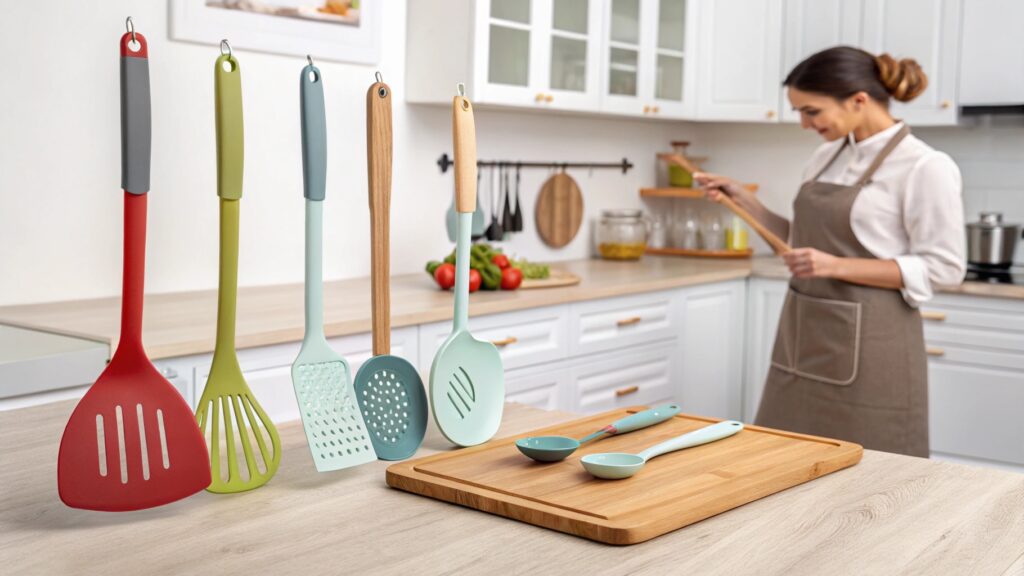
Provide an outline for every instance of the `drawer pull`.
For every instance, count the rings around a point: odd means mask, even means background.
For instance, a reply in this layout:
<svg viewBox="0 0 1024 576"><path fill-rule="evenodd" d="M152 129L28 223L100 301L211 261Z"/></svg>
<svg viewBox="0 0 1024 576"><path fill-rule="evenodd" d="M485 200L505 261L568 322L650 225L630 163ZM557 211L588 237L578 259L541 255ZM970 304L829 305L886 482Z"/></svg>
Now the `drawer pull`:
<svg viewBox="0 0 1024 576"><path fill-rule="evenodd" d="M639 391L639 386L634 385L628 387L619 389L615 391L615 395L618 397L629 395L635 393Z"/></svg>
<svg viewBox="0 0 1024 576"><path fill-rule="evenodd" d="M921 314L922 319L926 320L935 321L945 321L947 317L946 313L942 312L934 311L922 311Z"/></svg>
<svg viewBox="0 0 1024 576"><path fill-rule="evenodd" d="M617 326L622 327L630 325L634 325L640 323L643 317L637 316L629 318L623 319L617 321Z"/></svg>
<svg viewBox="0 0 1024 576"><path fill-rule="evenodd" d="M493 345L500 348L518 342L517 338L513 336L508 337L500 340L491 341Z"/></svg>
<svg viewBox="0 0 1024 576"><path fill-rule="evenodd" d="M926 354L930 356L935 356L940 357L945 355L945 350L941 348L935 347L926 347Z"/></svg>

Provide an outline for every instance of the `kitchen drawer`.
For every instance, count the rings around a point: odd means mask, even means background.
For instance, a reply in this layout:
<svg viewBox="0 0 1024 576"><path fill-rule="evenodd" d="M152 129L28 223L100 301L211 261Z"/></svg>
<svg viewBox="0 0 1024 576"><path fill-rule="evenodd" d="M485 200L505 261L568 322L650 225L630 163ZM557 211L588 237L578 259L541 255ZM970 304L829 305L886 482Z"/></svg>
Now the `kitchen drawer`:
<svg viewBox="0 0 1024 576"><path fill-rule="evenodd" d="M573 356L619 349L641 343L654 341L674 336L673 292L657 292L574 304L570 305L570 352Z"/></svg>
<svg viewBox="0 0 1024 576"><path fill-rule="evenodd" d="M506 400L510 402L516 402L547 410L573 410L569 399L570 371L564 362L508 371L505 378Z"/></svg>
<svg viewBox="0 0 1024 576"><path fill-rule="evenodd" d="M562 359L568 357L567 334L567 306L555 306L498 314L473 317L469 320L471 331L476 338L493 342L497 346L505 369L509 370ZM436 352L452 331L452 322L445 321L419 326L419 338L421 354L421 373L428 375Z"/></svg>
<svg viewBox="0 0 1024 576"><path fill-rule="evenodd" d="M632 405L651 404L672 400L675 395L673 384L677 361L675 339L651 345L636 347L602 355L595 359L583 359L573 362L571 392L575 401L575 410L584 413L594 413Z"/></svg>
<svg viewBox="0 0 1024 576"><path fill-rule="evenodd" d="M1018 353L1024 355L1024 332L1013 332L1000 330L969 328L947 325L934 321L926 321L925 326L925 339L929 347L935 347L942 348L949 344L973 348L981 348L1011 353Z"/></svg>
<svg viewBox="0 0 1024 576"><path fill-rule="evenodd" d="M926 347L929 363L947 363L968 364L986 367L1001 368L1024 371L1024 348L1011 349L1012 353L992 348L994 334L981 333L976 341L972 342L968 341L961 345L950 346L943 341L929 339ZM957 332L958 340L967 340L969 335L962 332Z"/></svg>
<svg viewBox="0 0 1024 576"><path fill-rule="evenodd" d="M1024 403L1024 372L934 362L929 364L930 443L932 451L1024 465L1024 418L1021 413Z"/></svg>
<svg viewBox="0 0 1024 576"><path fill-rule="evenodd" d="M959 327L981 329L990 329L1002 332L1024 334L1024 300L978 297L959 295L941 294L921 308L926 330L937 327Z"/></svg>
<svg viewBox="0 0 1024 576"><path fill-rule="evenodd" d="M238 350L239 363L245 379L257 400L274 423L281 423L300 419L300 415L291 378L291 367L298 354L302 343L289 343L278 345ZM369 333L329 339L330 346L348 362L353 380L361 365L372 356L372 339ZM391 336L391 354L407 359L415 366L417 358L417 331L414 326L393 330ZM211 356L206 356L205 361L195 367L195 380L194 402L198 402L209 376Z"/></svg>

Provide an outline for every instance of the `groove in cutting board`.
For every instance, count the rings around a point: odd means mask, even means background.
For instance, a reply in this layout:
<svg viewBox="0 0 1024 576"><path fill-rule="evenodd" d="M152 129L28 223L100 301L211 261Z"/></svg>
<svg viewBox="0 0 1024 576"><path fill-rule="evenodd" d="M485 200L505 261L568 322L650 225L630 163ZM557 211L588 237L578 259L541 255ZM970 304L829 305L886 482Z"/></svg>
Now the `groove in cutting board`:
<svg viewBox="0 0 1024 576"><path fill-rule="evenodd" d="M617 451L634 452L718 420L682 414L663 424L632 433L607 438L585 445L566 461L550 464L533 463L514 449L516 437L555 434L578 437L643 407L614 411L466 449L396 464L387 469L387 483L393 487L611 544L637 543L857 463L863 451L857 444L751 426L730 439L658 457L633 478L620 481L595 480L584 471L578 460L588 453Z"/></svg>

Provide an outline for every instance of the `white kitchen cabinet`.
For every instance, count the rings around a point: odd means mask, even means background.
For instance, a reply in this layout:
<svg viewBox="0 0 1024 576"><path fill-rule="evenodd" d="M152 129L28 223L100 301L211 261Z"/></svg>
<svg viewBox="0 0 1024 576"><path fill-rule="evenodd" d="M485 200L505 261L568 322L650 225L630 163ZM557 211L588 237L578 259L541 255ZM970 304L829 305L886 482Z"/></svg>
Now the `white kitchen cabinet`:
<svg viewBox="0 0 1024 576"><path fill-rule="evenodd" d="M764 386L771 363L771 357L779 320L788 289L788 281L781 279L751 278L747 289L746 323L745 376L745 389L743 403L743 421L752 423L756 416Z"/></svg>
<svg viewBox="0 0 1024 576"><path fill-rule="evenodd" d="M569 317L570 353L574 356L619 349L634 345L673 337L678 329L673 311L675 291L665 291L570 304Z"/></svg>
<svg viewBox="0 0 1024 576"><path fill-rule="evenodd" d="M858 46L861 41L861 28L864 0L785 0L784 12L782 65L779 78L779 85L782 91L780 99L780 115L783 121L799 122L800 116L789 103L785 87L781 87L781 83L794 67L809 56L822 50L839 45Z"/></svg>
<svg viewBox="0 0 1024 576"><path fill-rule="evenodd" d="M574 401L573 409L584 414L595 413L635 405L649 405L677 400L677 393L674 385L677 365L679 360L674 339L656 344L622 349L590 358L576 360L571 367L571 393Z"/></svg>
<svg viewBox="0 0 1024 576"><path fill-rule="evenodd" d="M963 5L961 57L959 67L959 105L967 106L1024 105L1024 43L1020 40L1021 25L1024 21L1024 2L1003 0L969 0Z"/></svg>
<svg viewBox="0 0 1024 576"><path fill-rule="evenodd" d="M697 20L696 64L696 117L701 120L778 122L782 27L782 0L690 0L691 12L689 17Z"/></svg>
<svg viewBox="0 0 1024 576"><path fill-rule="evenodd" d="M568 357L568 306L560 305L514 312L473 317L468 320L473 336L482 340L489 340L497 346L505 369L509 370L562 359ZM451 321L443 321L419 326L420 358L419 370L422 374L428 375L436 352L453 330Z"/></svg>
<svg viewBox="0 0 1024 576"><path fill-rule="evenodd" d="M862 47L874 54L886 52L897 58L914 58L920 63L928 77L928 86L925 92L909 103L892 102L891 111L894 116L906 120L911 126L956 124L958 115L957 84L960 50L960 34L961 0L864 0L864 11Z"/></svg>
<svg viewBox="0 0 1024 576"><path fill-rule="evenodd" d="M695 25L688 22L687 13L688 0L606 0L601 65L602 74L601 111L638 116L681 118L692 115L692 73L687 55L694 47L690 32Z"/></svg>
<svg viewBox="0 0 1024 576"><path fill-rule="evenodd" d="M549 364L507 371L505 379L506 400L510 402L516 402L547 410L571 410L573 404L570 391L571 381L570 369L564 362L556 365Z"/></svg>
<svg viewBox="0 0 1024 576"><path fill-rule="evenodd" d="M680 362L677 386L677 398L685 412L720 418L742 419L742 411L746 281L740 280L695 287L678 292L676 304L676 312L680 329L677 343Z"/></svg>
<svg viewBox="0 0 1024 576"><path fill-rule="evenodd" d="M411 102L450 103L457 82L466 83L468 95L478 104L571 110L596 111L599 107L599 47L602 30L602 3L598 0L419 0L408 4L407 74L406 99Z"/></svg>

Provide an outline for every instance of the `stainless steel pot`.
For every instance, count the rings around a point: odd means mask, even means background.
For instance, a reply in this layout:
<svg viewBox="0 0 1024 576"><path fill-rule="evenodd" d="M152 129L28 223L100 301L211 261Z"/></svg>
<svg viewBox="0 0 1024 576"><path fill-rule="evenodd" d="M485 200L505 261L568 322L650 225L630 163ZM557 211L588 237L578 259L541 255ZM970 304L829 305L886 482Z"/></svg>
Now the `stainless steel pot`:
<svg viewBox="0 0 1024 576"><path fill-rule="evenodd" d="M1021 226L1013 224L1003 224L1002 219L1002 214L995 212L981 212L979 222L966 224L968 252L968 260L970 264L986 267L1009 267L1012 263L1016 246L1021 235Z"/></svg>

